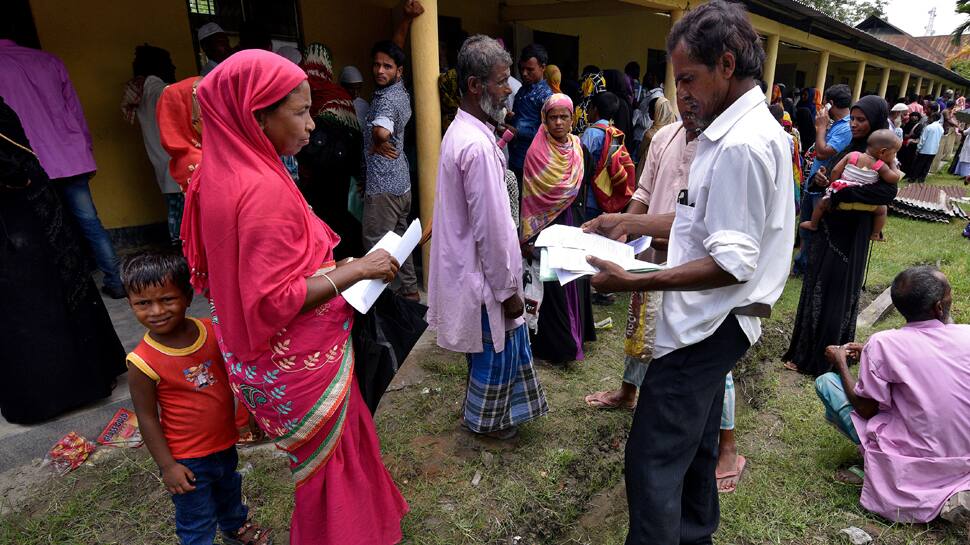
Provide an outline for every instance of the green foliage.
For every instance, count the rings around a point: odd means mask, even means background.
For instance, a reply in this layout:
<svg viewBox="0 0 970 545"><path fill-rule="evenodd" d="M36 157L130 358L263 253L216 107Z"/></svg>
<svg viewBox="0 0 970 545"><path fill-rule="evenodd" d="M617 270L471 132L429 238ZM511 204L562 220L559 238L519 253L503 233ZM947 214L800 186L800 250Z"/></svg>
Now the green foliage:
<svg viewBox="0 0 970 545"><path fill-rule="evenodd" d="M950 69L965 78L970 79L970 59L957 59L951 64Z"/></svg>
<svg viewBox="0 0 970 545"><path fill-rule="evenodd" d="M885 8L888 0L800 0L804 3L852 27L870 16L874 15L885 19Z"/></svg>

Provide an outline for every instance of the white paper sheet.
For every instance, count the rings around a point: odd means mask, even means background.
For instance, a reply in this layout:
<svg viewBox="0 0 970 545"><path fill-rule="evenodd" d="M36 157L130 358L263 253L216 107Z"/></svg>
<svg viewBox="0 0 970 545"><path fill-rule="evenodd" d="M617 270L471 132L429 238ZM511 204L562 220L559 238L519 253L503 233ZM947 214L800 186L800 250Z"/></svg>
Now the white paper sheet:
<svg viewBox="0 0 970 545"><path fill-rule="evenodd" d="M650 237L644 237L628 244L617 242L595 234L584 233L581 229L559 225L547 227L537 238L536 245L540 247L540 268L542 281L558 280L560 284L564 285L583 276L595 274L599 270L588 263L587 256L594 256L617 264L626 270L640 273L661 270L662 266L636 259L635 256L649 245L651 241Z"/></svg>
<svg viewBox="0 0 970 545"><path fill-rule="evenodd" d="M422 236L422 227L419 219L415 219L402 236L398 235L392 231L387 233L370 251L381 249L388 251L399 263L403 263L414 250ZM375 279L360 280L342 293L343 297L354 309L363 314L367 313L378 298L387 285L383 280Z"/></svg>
<svg viewBox="0 0 970 545"><path fill-rule="evenodd" d="M634 252L634 255L638 255L645 251L650 245L652 241L652 237L648 236L643 236L639 238L632 241L627 242L627 245L633 248Z"/></svg>

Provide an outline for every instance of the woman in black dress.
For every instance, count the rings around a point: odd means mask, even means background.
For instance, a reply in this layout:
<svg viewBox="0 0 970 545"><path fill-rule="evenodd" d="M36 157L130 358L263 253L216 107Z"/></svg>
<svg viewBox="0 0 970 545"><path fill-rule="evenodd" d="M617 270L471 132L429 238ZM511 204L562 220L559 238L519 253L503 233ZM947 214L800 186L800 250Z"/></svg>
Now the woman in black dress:
<svg viewBox="0 0 970 545"><path fill-rule="evenodd" d="M64 213L59 199L30 146L16 113L0 97L0 332L0 411L8 422L30 424L53 418L64 412L110 395L116 377L125 372L125 353L91 276L92 263L82 252L78 230L71 215Z"/></svg>
<svg viewBox="0 0 970 545"><path fill-rule="evenodd" d="M860 295L867 263L872 227L872 215L866 211L841 211L833 206L833 211L824 217L816 234L818 242L811 245L808 268L804 279L790 346L783 358L787 368L815 376L825 373L831 368L824 356L825 348L830 345L840 345L854 340ZM849 114L853 140L836 160L853 151L865 151L868 137L873 131L888 128L888 105L884 99L874 95L862 98L852 108ZM849 191L839 192L832 196L834 205L847 198L859 203L882 204L895 195L882 194L888 184L874 184ZM816 174L815 182L827 185L828 181L824 175ZM820 191L825 188L816 188L812 191ZM895 193L895 186L889 188Z"/></svg>

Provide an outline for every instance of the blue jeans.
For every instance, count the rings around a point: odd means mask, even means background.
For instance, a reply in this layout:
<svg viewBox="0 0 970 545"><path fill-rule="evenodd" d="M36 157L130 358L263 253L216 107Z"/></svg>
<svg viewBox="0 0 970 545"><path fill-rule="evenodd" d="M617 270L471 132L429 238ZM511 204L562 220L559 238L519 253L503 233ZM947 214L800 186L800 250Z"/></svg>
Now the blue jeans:
<svg viewBox="0 0 970 545"><path fill-rule="evenodd" d="M835 372L829 372L818 377L815 382L817 394L825 408L825 417L827 421L835 426L840 432L851 440L854 444L859 445L860 441L850 416L853 408L846 395L840 378Z"/></svg>
<svg viewBox="0 0 970 545"><path fill-rule="evenodd" d="M243 526L247 519L249 509L242 503L241 492L241 476L236 470L238 460L237 449L233 446L223 451L200 458L182 459L177 461L192 471L196 478L194 491L184 494L176 494L171 497L175 507L176 532L182 545L213 545L217 524L223 533L232 536Z"/></svg>
<svg viewBox="0 0 970 545"><path fill-rule="evenodd" d="M811 231L799 228L800 244L800 249L794 260L792 271L794 275L803 275L807 270L810 244L811 240L815 234ZM824 196L824 192L812 192L805 190L802 195L800 217L799 221L806 221L811 220L812 214L815 207L819 200Z"/></svg>
<svg viewBox="0 0 970 545"><path fill-rule="evenodd" d="M107 232L101 223L90 192L89 185L90 174L83 174L71 177L52 180L53 184L59 191L64 205L77 220L83 234L88 241L95 258L97 266L104 274L104 286L121 288L121 282L119 272L119 261Z"/></svg>

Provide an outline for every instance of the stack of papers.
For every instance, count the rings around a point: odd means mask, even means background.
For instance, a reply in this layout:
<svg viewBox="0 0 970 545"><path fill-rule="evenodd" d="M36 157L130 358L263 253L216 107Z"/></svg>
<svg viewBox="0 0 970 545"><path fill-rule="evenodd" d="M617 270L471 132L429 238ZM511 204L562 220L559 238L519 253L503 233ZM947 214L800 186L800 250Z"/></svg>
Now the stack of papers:
<svg viewBox="0 0 970 545"><path fill-rule="evenodd" d="M642 237L626 244L595 234L586 233L580 228L557 225L552 225L543 230L536 239L535 246L540 248L540 280L545 281L558 280L562 286L585 275L592 275L600 271L587 262L587 256L592 256L615 263L630 272L649 272L664 268L659 265L636 259L636 255L648 248L651 242L651 237Z"/></svg>
<svg viewBox="0 0 970 545"><path fill-rule="evenodd" d="M392 231L387 233L368 253L381 249L385 250L398 260L401 265L407 258L414 250L422 236L422 227L419 219L415 219L402 236L398 235ZM347 302L356 310L362 314L367 313L387 286L383 280L375 279L368 279L359 281L344 291L342 295Z"/></svg>

